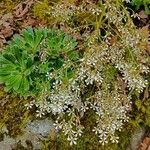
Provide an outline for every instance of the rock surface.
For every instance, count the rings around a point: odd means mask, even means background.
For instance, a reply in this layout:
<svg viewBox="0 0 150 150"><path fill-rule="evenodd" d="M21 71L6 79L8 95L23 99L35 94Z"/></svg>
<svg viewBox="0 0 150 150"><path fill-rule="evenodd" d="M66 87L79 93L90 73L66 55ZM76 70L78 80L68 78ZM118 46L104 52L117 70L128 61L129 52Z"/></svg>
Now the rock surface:
<svg viewBox="0 0 150 150"><path fill-rule="evenodd" d="M53 125L53 121L52 120L44 119L42 120L36 120L28 123L24 131L24 134L21 136L19 136L16 138L15 139L8 136L4 135L4 137L3 141L0 142L0 150L11 150L19 143L24 147L27 149L29 149L27 143L27 141L30 141L32 145L32 148L36 150L40 150L41 148L41 143L40 141L45 139L47 137L52 133L52 134L56 133ZM7 133L5 127L3 132Z"/></svg>
<svg viewBox="0 0 150 150"><path fill-rule="evenodd" d="M44 137L47 137L52 130L52 133L55 129L53 123L53 121L51 120L46 119L42 120L36 120L32 122L28 123L27 128L30 132L36 134L40 134Z"/></svg>
<svg viewBox="0 0 150 150"><path fill-rule="evenodd" d="M145 133L146 129L144 128L139 128L141 129L137 129L133 134L130 141L130 145L128 146L127 150L137 150L139 146L142 141L142 139Z"/></svg>

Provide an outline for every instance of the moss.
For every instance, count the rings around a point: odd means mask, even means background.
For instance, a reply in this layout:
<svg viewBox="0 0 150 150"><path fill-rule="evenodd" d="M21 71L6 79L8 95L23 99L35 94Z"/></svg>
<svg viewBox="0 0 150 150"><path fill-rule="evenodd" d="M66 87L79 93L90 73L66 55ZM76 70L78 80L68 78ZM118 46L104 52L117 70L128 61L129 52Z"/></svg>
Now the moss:
<svg viewBox="0 0 150 150"><path fill-rule="evenodd" d="M22 0L2 0L4 1L0 2L0 13L7 13L11 12L16 5L16 4L20 2Z"/></svg>
<svg viewBox="0 0 150 150"><path fill-rule="evenodd" d="M0 142L3 141L4 137L4 133L0 132Z"/></svg>
<svg viewBox="0 0 150 150"><path fill-rule="evenodd" d="M24 106L25 104L25 103L24 99L21 99L17 97L11 95L5 92L4 91L3 87L1 85L0 90L0 108L1 106L0 113L0 126L1 128L6 127L10 136L12 137L16 137L16 136L21 134L22 132L23 134L23 130L22 130L29 119L30 117L29 113Z"/></svg>
<svg viewBox="0 0 150 150"><path fill-rule="evenodd" d="M0 99L2 99L4 97L5 93L2 87L0 85Z"/></svg>
<svg viewBox="0 0 150 150"><path fill-rule="evenodd" d="M116 144L116 150L121 150L119 149L126 150L128 145L129 145L131 137L132 131L131 127L127 125L125 125L122 131L118 134L119 138L119 142L120 143Z"/></svg>
<svg viewBox="0 0 150 150"><path fill-rule="evenodd" d="M26 148L22 145L20 141L14 145L12 149L13 150L32 150L27 148Z"/></svg>
<svg viewBox="0 0 150 150"><path fill-rule="evenodd" d="M49 5L48 0L41 0L43 1L39 1L34 4L33 8L33 12L34 16L35 16L41 19L45 19L49 9Z"/></svg>

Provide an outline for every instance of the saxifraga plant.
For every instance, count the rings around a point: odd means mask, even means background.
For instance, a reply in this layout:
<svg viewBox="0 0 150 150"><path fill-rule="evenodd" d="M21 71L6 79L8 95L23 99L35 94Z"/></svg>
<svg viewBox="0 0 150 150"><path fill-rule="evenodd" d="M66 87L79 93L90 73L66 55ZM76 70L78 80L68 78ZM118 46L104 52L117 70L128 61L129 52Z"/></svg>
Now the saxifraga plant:
<svg viewBox="0 0 150 150"><path fill-rule="evenodd" d="M56 115L55 127L63 131L71 145L78 143L78 137L82 135L84 126L83 125L82 118L91 111L95 114L92 129L90 128L97 136L100 143L103 145L109 142L115 143L119 142L119 138L117 132L121 130L125 122L129 120L127 113L131 110L131 100L133 97L133 93L142 93L147 87L149 83L145 76L147 76L149 72L148 57L147 58L146 48L142 45L147 42L135 28L129 14L123 4L124 0L112 1L114 0L101 1L97 4L88 0L79 2L79 4L64 1L60 1L53 6L49 13L54 19L50 19L55 25L61 23L60 26L64 24L64 28L69 30L72 34L79 33L81 36L81 41L78 47L85 50L82 58L76 67L74 62L78 57L77 53L70 51L71 48L66 48L66 43L64 47L62 46L63 41L58 42L57 37L53 42L52 38L50 41L45 38L41 41L39 46L34 49L30 48L30 44L27 45L29 52L34 55L34 60L36 63L35 68L33 72L31 88L33 93L39 93L35 100L29 102L26 106L30 108L34 105L37 109L37 116L42 116L48 113ZM57 44L60 43L60 46L55 46L55 40ZM66 50L60 51L59 52L59 47ZM49 43L49 48L46 47L47 43ZM65 13L61 13L63 9ZM48 38L47 34L43 34ZM51 51L47 51L47 49L51 49ZM53 50L57 48L57 52ZM104 32L102 36L101 32Z"/></svg>
<svg viewBox="0 0 150 150"><path fill-rule="evenodd" d="M78 144L77 137L81 136L83 131L83 125L81 121L82 117L87 116L84 114L92 109L95 113L95 119L92 131L97 135L99 142L103 145L109 142L116 143L120 141L116 131L120 131L125 123L130 119L127 114L131 109L131 100L133 97L133 93L142 93L148 85L148 81L145 77L148 75L149 71L148 59L146 51L146 47L142 47L143 43L147 43L146 39L142 37L142 34L137 31L129 14L129 13L123 4L124 0L113 1L115 0L99 1L95 2L87 0L76 3L76 1L63 1L63 0L53 4L47 14L52 25L58 25L74 35L79 35L80 41L78 47L84 50L83 57L79 64L74 76L65 87L58 79L54 86L54 90L49 93L48 95L43 93L39 98L44 101L39 100L38 102L32 101L28 104L28 108L29 108L36 104L38 110L36 115L41 116L51 112L57 115L57 119L55 124L56 128L61 129L66 136L71 145L74 144ZM65 13L61 13L63 9ZM50 78L54 74L50 74Z"/></svg>
<svg viewBox="0 0 150 150"><path fill-rule="evenodd" d="M75 40L70 36L66 34L62 31L54 29L38 28L33 29L29 28L24 30L20 35L14 36L12 40L0 55L0 83L5 83L5 90L11 92L27 97L28 96L35 96L42 88L44 82L47 87L49 91L52 86L52 82L56 79L52 79L53 81L47 81L47 76L46 78L47 73L53 72L61 68L66 61L70 61L74 62L78 57L78 52L73 50L77 44ZM63 71L62 73L60 78L64 77L63 76ZM70 72L69 66L67 72Z"/></svg>

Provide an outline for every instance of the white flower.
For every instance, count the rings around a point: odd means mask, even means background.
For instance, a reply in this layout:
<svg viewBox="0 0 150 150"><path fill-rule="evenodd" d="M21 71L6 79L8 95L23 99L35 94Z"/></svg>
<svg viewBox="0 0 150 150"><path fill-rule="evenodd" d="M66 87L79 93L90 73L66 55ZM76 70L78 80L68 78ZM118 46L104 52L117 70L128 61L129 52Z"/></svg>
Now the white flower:
<svg viewBox="0 0 150 150"><path fill-rule="evenodd" d="M125 0L126 3L131 3L131 1L129 0Z"/></svg>

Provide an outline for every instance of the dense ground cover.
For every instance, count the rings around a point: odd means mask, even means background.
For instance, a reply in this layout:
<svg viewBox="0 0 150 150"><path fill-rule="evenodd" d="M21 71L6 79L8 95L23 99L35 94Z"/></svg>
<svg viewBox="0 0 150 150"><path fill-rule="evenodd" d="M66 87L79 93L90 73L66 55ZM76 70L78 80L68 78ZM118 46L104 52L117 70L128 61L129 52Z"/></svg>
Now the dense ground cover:
<svg viewBox="0 0 150 150"><path fill-rule="evenodd" d="M87 1L69 0L65 1L59 0L47 1L49 0L37 1L9 1L1 1L0 44L1 44L0 65L0 74L1 90L0 94L1 106L0 115L1 113L0 125L7 128L10 136L14 137L20 134L28 121L47 117L52 118L55 122L55 126L59 130L59 134L55 138L49 137L43 142L43 149L63 149L61 150L78 149L101 150L106 149L115 150L126 149L129 145L132 134L139 128L145 128L147 133L149 131L150 121L150 101L149 97L150 79L149 72L150 56L150 47L148 42L149 34L149 1L131 1L133 2L119 0L117 1L110 0L106 1ZM3 140L3 132L1 136Z"/></svg>

